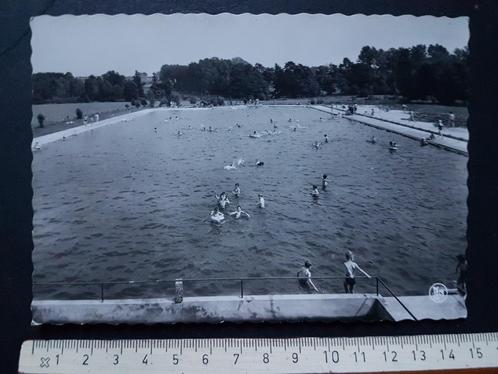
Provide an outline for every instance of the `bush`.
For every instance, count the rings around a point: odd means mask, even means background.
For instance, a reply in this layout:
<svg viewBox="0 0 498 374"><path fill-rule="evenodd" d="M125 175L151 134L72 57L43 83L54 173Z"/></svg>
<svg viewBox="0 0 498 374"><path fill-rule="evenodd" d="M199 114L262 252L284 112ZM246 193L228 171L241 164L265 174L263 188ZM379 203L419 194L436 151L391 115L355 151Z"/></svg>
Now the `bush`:
<svg viewBox="0 0 498 374"><path fill-rule="evenodd" d="M76 111L76 118L78 119L82 119L83 117L83 113L81 109L79 108L77 108Z"/></svg>
<svg viewBox="0 0 498 374"><path fill-rule="evenodd" d="M195 104L197 103L197 99L194 97L190 97L189 100L190 104Z"/></svg>
<svg viewBox="0 0 498 374"><path fill-rule="evenodd" d="M171 95L170 98L170 102L174 102L178 107L180 104L180 96L178 95Z"/></svg>
<svg viewBox="0 0 498 374"><path fill-rule="evenodd" d="M146 105L147 107L147 100L145 99L140 99L140 104L145 107Z"/></svg>
<svg viewBox="0 0 498 374"><path fill-rule="evenodd" d="M44 123L45 117L43 114L39 113L37 116L37 119L39 124L39 128L43 128L44 127Z"/></svg>

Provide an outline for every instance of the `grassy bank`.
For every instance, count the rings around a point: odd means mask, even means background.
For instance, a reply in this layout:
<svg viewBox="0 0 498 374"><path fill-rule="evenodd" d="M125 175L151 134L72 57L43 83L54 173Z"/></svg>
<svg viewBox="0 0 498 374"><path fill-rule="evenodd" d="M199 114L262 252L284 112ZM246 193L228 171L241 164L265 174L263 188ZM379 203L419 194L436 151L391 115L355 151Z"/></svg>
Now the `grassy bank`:
<svg viewBox="0 0 498 374"><path fill-rule="evenodd" d="M92 115L96 113L102 114L103 113L126 109L124 106L130 102L92 102L88 103L73 103L51 104L32 105L33 115L31 123L33 127L38 126L37 115L41 113L45 116L45 125L47 125L67 120L67 116L72 121L76 116L76 109L80 108L84 115Z"/></svg>

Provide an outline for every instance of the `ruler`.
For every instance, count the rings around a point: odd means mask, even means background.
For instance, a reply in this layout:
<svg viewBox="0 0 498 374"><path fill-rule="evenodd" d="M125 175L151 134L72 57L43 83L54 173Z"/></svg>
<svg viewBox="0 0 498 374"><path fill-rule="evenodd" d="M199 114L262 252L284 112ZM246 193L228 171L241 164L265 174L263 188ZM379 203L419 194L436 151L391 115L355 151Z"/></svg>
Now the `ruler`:
<svg viewBox="0 0 498 374"><path fill-rule="evenodd" d="M423 335L388 337L332 338L248 339L176 339L154 340L141 339L121 340L36 340L23 342L20 356L19 373L63 373L67 374L90 373L204 373L208 372L225 373L334 373L397 371L418 371L491 368L492 372L498 372L498 333L474 334Z"/></svg>

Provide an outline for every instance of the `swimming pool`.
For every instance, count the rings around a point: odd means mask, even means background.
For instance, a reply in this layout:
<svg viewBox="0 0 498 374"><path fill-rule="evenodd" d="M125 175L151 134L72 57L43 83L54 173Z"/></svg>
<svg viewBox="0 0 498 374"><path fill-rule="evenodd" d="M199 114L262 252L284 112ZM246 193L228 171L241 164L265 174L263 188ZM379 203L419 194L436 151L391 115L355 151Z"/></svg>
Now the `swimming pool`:
<svg viewBox="0 0 498 374"><path fill-rule="evenodd" d="M421 147L415 141L340 118L331 120L327 114L310 108L286 106L266 107L262 106L187 110L160 110L129 121L114 124L47 145L34 155L33 165L34 215L34 282L122 281L150 279L286 276L293 277L306 258L313 263L312 276L344 276L343 253L352 249L360 266L371 274L382 276L397 294L426 294L432 282L455 279L456 255L464 252L466 245L466 162L465 157L430 147ZM216 206L215 193L230 192L236 182L240 184L241 195L227 210L232 211L238 204L252 216L249 220L227 219L223 225L209 224L209 212ZM97 293L88 286L48 287L34 287L35 298L91 297ZM159 291L136 285L115 286L108 291L111 297L155 297ZM232 286L223 282L197 283L184 286L192 294L223 294L232 292ZM254 287L265 292L284 292L283 288L295 287L295 282L262 282ZM316 201L310 196L312 183L320 186L321 174L328 174L329 186ZM273 130L270 120L276 121L278 134L254 139L247 137L253 131ZM327 292L342 292L342 280L321 285ZM224 170L224 166L239 158L246 164L234 170ZM265 196L266 210L257 209L257 193ZM313 142L322 140L325 133L331 141L317 149L312 147ZM390 153L386 147L391 139L398 143L398 152ZM366 282L358 281L357 292L372 290ZM200 131L202 125L215 127L215 132ZM372 135L378 139L377 145L366 142ZM264 167L255 167L256 160L264 161Z"/></svg>

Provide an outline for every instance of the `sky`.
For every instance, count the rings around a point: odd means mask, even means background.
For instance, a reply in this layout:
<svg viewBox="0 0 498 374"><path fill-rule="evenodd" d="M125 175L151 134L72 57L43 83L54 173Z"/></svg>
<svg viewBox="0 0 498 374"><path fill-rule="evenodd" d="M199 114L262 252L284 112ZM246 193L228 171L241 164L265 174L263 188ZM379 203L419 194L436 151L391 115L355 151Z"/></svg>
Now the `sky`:
<svg viewBox="0 0 498 374"><path fill-rule="evenodd" d="M235 15L225 13L218 15L197 14L145 15L40 16L32 18L32 60L33 72L70 72L76 76L100 75L110 70L114 70L124 75L133 75L136 70L150 74L159 70L163 64L186 64L210 57L229 58L240 57L249 62L272 66L276 63L284 65L288 60L310 66L342 63L344 56L355 62L361 48L366 45L384 49L395 47L408 47L418 44L441 44L451 51L467 46L469 36L467 17L452 18L427 16L421 17L408 16L322 15L301 14L297 15L253 15L249 14Z"/></svg>

